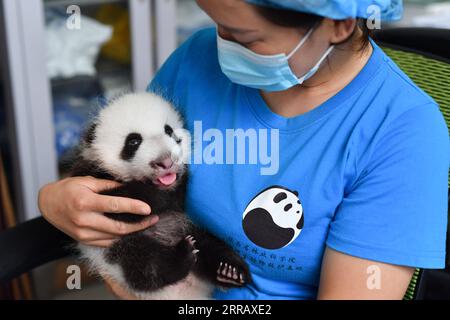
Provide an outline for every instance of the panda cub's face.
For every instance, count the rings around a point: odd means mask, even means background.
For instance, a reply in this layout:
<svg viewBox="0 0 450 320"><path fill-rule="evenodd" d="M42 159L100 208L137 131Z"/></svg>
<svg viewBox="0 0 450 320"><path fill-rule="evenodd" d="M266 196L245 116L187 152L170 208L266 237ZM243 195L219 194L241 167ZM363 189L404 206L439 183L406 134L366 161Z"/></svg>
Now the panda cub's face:
<svg viewBox="0 0 450 320"><path fill-rule="evenodd" d="M174 186L179 178L184 174L185 166L189 158L190 150L190 136L187 130L183 129L183 124L179 115L168 102L153 94L146 93L130 94L122 96L100 111L97 119L88 132L82 154L85 159L93 161L121 181L142 180L149 180L163 188L168 188Z"/></svg>

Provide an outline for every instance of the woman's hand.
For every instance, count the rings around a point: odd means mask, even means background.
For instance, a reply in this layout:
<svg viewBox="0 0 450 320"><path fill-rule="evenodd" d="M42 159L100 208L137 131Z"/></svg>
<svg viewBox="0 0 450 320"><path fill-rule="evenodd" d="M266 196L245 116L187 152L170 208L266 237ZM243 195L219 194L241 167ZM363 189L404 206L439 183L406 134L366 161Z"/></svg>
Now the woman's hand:
<svg viewBox="0 0 450 320"><path fill-rule="evenodd" d="M120 186L117 182L106 180L96 179L92 177L72 177L48 184L40 189L38 202L40 210L45 219L56 227L76 240L88 245L106 247L123 235L144 229L156 223L159 218L155 215L144 219L141 223L131 224L113 220L104 216L103 212L116 213L127 212L142 215L149 215L151 211L150 207L144 202L129 198L100 195L98 192Z"/></svg>

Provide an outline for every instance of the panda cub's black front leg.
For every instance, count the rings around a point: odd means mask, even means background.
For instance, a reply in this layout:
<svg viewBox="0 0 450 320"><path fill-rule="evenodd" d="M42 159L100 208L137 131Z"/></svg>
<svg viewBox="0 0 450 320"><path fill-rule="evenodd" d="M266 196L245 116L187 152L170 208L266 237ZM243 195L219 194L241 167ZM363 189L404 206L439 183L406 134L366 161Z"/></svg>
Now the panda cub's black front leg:
<svg viewBox="0 0 450 320"><path fill-rule="evenodd" d="M172 246L165 245L141 232L137 232L128 235L117 241L108 249L106 257L109 263L118 264L122 267L123 274L128 284L132 289L140 291L153 291L175 283L184 279L191 270L197 259L196 255L198 251L195 248L191 237L187 237L179 241L178 245Z"/></svg>
<svg viewBox="0 0 450 320"><path fill-rule="evenodd" d="M148 186L142 183L136 182L132 182L130 183L126 183L120 186L115 188L102 191L100 194L105 195L118 197L122 197L131 198L143 201L150 205L149 201L146 197L145 193L149 194L152 190L148 190ZM137 223L141 222L149 216L143 215L139 215L125 212L120 214L114 213L107 213L107 212L103 214L111 219L120 221L128 223Z"/></svg>
<svg viewBox="0 0 450 320"><path fill-rule="evenodd" d="M244 260L229 246L225 242L205 231L204 230L196 229L193 234L193 235L196 240L195 247L199 250L198 254L198 260L195 271L199 273L202 276L222 287L239 287L252 282L248 266Z"/></svg>

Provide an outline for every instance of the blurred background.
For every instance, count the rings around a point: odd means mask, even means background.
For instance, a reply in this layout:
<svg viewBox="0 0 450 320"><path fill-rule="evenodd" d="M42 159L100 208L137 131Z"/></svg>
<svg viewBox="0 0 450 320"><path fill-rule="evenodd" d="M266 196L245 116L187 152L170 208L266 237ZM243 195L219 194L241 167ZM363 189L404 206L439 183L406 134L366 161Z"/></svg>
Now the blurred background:
<svg viewBox="0 0 450 320"><path fill-rule="evenodd" d="M0 0L0 209L0 231L16 224L39 215L36 202L38 189L44 184L65 176L65 161L70 155L71 148L76 145L86 123L107 100L121 93L133 90L144 90L156 71L175 48L197 30L213 25L211 21L197 6L193 0ZM68 290L66 286L66 268L75 262L68 259L46 265L0 288L0 298L75 299L112 299L102 283L85 275L82 281L82 290ZM450 29L450 1L414 0L405 0L405 15L401 21L389 25L383 24L382 28L405 27L415 26Z"/></svg>

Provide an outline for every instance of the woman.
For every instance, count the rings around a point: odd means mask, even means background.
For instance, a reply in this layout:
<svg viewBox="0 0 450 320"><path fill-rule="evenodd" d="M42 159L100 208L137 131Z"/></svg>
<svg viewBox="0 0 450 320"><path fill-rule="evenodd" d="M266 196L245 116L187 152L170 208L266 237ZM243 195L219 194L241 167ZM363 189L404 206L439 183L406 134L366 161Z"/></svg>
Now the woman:
<svg viewBox="0 0 450 320"><path fill-rule="evenodd" d="M446 125L436 103L416 86L369 38L365 22L371 5L376 4L386 20L398 18L402 4L392 0L330 0L321 2L321 7L308 0L279 1L265 0L197 0L198 4L217 24L217 29L204 30L194 35L171 56L149 86L149 90L161 93L176 103L192 132L200 124L203 131L216 129L226 137L226 129L255 130L260 148L265 137L276 137L268 143L278 159L268 172L262 170L268 163L261 160L231 165L217 156L214 161L192 163L187 205L188 213L200 224L232 245L249 263L255 283L244 287L214 294L218 299L402 299L415 267L428 268L444 268L447 201L448 133ZM137 201L97 195L98 190L110 187L114 183L86 177L65 179L42 187L39 202L42 213L53 224L78 240L92 245L107 246L120 235L147 227L156 222L157 216L152 216L139 226L131 226L108 220L98 212L132 212L138 214L150 214L150 208ZM284 214L298 216L298 225L276 227L270 219ZM253 219L242 219L251 212L254 197L261 201L260 215L252 215ZM126 293L112 283L115 292L126 299ZM212 139L203 137L203 152ZM273 198L272 190L286 190L279 192Z"/></svg>

